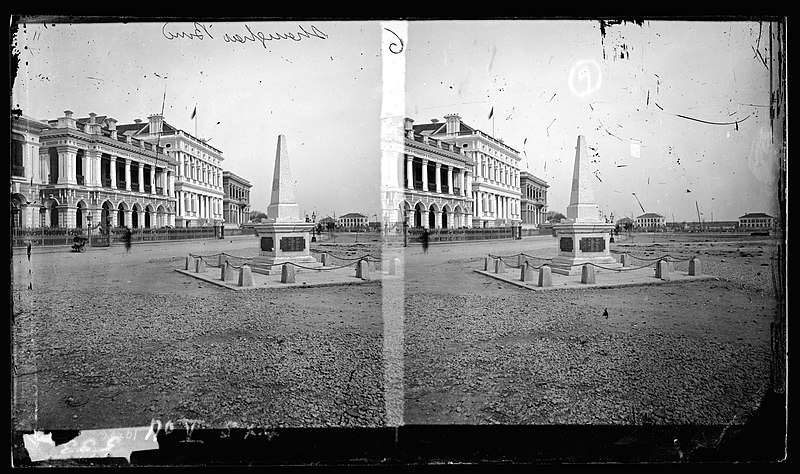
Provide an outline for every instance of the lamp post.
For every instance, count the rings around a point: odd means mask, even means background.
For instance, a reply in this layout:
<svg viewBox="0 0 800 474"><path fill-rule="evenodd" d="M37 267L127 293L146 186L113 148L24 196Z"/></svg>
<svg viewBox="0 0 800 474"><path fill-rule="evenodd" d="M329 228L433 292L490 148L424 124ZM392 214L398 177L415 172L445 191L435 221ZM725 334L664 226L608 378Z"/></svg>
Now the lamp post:
<svg viewBox="0 0 800 474"><path fill-rule="evenodd" d="M89 245L91 248L91 225L92 215L91 211L87 211L87 236Z"/></svg>

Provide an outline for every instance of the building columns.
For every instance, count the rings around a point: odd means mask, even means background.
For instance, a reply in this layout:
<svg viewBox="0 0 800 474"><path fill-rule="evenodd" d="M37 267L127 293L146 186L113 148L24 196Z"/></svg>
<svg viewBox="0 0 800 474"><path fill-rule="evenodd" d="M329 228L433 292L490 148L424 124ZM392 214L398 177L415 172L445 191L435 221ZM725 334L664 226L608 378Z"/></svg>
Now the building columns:
<svg viewBox="0 0 800 474"><path fill-rule="evenodd" d="M144 165L145 164L140 161L138 164L138 190L140 192L144 192Z"/></svg>
<svg viewBox="0 0 800 474"><path fill-rule="evenodd" d="M422 159L422 179L423 191L427 192L428 190L428 160L426 159Z"/></svg>
<svg viewBox="0 0 800 474"><path fill-rule="evenodd" d="M110 170L109 176L110 178L110 188L116 189L117 185L116 172L116 156L109 156Z"/></svg>
<svg viewBox="0 0 800 474"><path fill-rule="evenodd" d="M125 181L125 188L128 192L132 190L131 181L131 160L127 158L124 159Z"/></svg>
<svg viewBox="0 0 800 474"><path fill-rule="evenodd" d="M442 164L436 161L435 166L435 188L437 193L442 194L441 171Z"/></svg>
<svg viewBox="0 0 800 474"><path fill-rule="evenodd" d="M448 166L447 175L448 186L448 190L449 194L454 195L455 195L455 193L453 183L453 170L452 166Z"/></svg>

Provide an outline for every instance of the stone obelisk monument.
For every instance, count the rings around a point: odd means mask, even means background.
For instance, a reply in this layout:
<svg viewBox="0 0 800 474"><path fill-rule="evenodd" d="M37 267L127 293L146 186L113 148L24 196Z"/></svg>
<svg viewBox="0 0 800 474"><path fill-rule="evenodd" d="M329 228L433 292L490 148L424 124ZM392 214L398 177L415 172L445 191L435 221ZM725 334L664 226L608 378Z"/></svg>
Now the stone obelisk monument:
<svg viewBox="0 0 800 474"><path fill-rule="evenodd" d="M614 225L606 222L600 218L598 205L594 201L594 193L591 178L586 139L583 135L578 135L570 200L567 210L566 222L553 225L559 241L559 255L553 258L551 272L566 275L581 274L581 264L591 263L610 268L620 268L621 266L609 253L609 241ZM595 271L603 271L599 267Z"/></svg>
<svg viewBox="0 0 800 474"><path fill-rule="evenodd" d="M310 253L310 232L315 224L305 222L301 219L299 206L295 201L295 190L296 184L292 177L285 135L279 135L278 140L272 184L270 203L267 207L267 221L254 225L260 239L260 255L253 259L252 270L259 273L272 274L281 272L281 264L289 262L304 266L317 268L322 266ZM295 271L302 271L300 267L295 267Z"/></svg>

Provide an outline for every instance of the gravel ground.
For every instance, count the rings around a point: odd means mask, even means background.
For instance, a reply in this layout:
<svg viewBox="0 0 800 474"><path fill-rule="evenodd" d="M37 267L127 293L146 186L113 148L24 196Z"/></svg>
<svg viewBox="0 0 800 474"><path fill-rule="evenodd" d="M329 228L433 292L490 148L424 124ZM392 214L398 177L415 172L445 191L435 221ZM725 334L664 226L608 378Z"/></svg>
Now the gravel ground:
<svg viewBox="0 0 800 474"><path fill-rule="evenodd" d="M718 276L719 280L612 289L528 291L476 274L487 253L507 255L523 252L544 257L555 256L556 239L546 236L521 240L432 245L425 255L418 246L383 248L384 256L399 254L406 262L404 284L387 291L378 281L352 286L233 292L174 273L188 252L207 255L222 251L239 256L256 255L254 242L239 240L135 246L129 255L122 248L34 255L30 266L21 255L14 257L14 426L17 430L96 428L148 425L151 420L196 420L197 428L238 427L395 426L399 424L612 425L725 425L746 423L766 391L769 378L769 325L777 311L771 272L773 245L771 241L675 242L620 239L611 249L645 259L667 254L683 259L699 255L704 273ZM312 244L312 249L346 257L382 254L379 242L361 237L358 244L345 236Z"/></svg>
<svg viewBox="0 0 800 474"><path fill-rule="evenodd" d="M769 242L686 243L682 242L630 243L612 245L612 250L643 258L669 254L679 258L700 257L704 273L715 275L719 280L614 289L592 289L531 292L473 273L483 263L482 255L454 259L440 253L409 264L406 282L405 370L405 423L482 424L589 424L593 425L694 424L723 425L745 423L757 407L769 384L769 326L777 310L770 268L773 245ZM506 255L523 252L548 258L556 254L551 240L532 252L528 243L491 253ZM676 270L686 270L686 263L677 263ZM609 319L601 315L608 307Z"/></svg>
<svg viewBox="0 0 800 474"><path fill-rule="evenodd" d="M380 283L317 288L312 291L290 289L233 292L177 274L187 251L207 255L220 251L218 242L135 246L129 255L119 248L90 251L84 254L57 253L34 254L31 264L32 276L26 275L27 262L21 257L15 260L14 303L15 429L88 429L148 425L153 420L194 420L197 428L224 427L371 427L384 425L382 319L380 305ZM251 242L232 241L222 249L236 256L250 256L257 252Z"/></svg>

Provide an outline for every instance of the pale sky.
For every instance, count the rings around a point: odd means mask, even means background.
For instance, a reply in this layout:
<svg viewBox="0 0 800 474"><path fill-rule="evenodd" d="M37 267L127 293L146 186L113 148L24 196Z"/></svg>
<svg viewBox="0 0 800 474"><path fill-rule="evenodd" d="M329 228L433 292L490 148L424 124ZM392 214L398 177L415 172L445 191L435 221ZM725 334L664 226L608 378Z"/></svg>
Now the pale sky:
<svg viewBox="0 0 800 474"><path fill-rule="evenodd" d="M670 220L696 220L696 200L705 220L732 220L749 211L777 215L775 192L778 161L769 139L769 72L755 51L768 58L768 24L751 21L646 21L641 26L631 23L608 26L603 37L597 20L409 21L405 46L406 115L421 124L455 111L468 124L500 138L523 154L522 167L549 182L549 209L565 213L569 199L575 143L579 134L585 135L591 151L597 205L618 217L642 214L634 192L647 212L663 213ZM160 111L166 85L165 121L195 135L191 111L197 106L197 135L224 152L223 168L252 182L251 209L267 209L278 134L286 135L301 210L321 216L350 212L379 213L382 24L378 21L301 21L279 22L126 23L100 24L33 23L21 24L14 43L21 56L12 96L12 106L37 119L57 119L67 108L82 118L93 112L127 123ZM226 43L225 36L248 35L247 27L256 34L314 32L314 27L326 37ZM740 121L737 125L710 125L676 115L717 123ZM632 140L639 144L639 157L632 156ZM494 106L494 124L487 116Z"/></svg>
<svg viewBox="0 0 800 474"><path fill-rule="evenodd" d="M457 112L467 124L500 138L523 154L522 168L548 181L548 209L565 213L569 201L577 135L586 135L593 167L595 197L601 210L616 217L642 214L634 192L647 212L656 212L677 221L697 219L696 200L705 220L734 220L747 212L765 212L777 217L776 197L777 155L764 144L770 138L769 109L769 72L754 51L755 47L767 58L768 24L764 22L759 43L759 22L646 21L642 26L631 23L609 26L603 39L598 20L516 20L508 21L446 21L410 23L407 68L407 114L420 123ZM737 127L706 124L674 116L681 115L711 122L732 122L743 120ZM640 157L632 158L631 139L640 141ZM584 68L591 74L591 85L579 76ZM494 106L494 124L487 117Z"/></svg>
<svg viewBox="0 0 800 474"><path fill-rule="evenodd" d="M224 153L223 168L251 182L251 209L265 211L269 202L278 134L286 135L293 176L297 181L296 198L302 212L323 216L350 212L377 213L380 152L381 45L380 22L335 22L313 21L228 23L204 20L198 31L193 23L74 24L58 23L20 25L16 47L22 52L11 104L35 119L52 119L63 115L63 110L72 110L77 117L87 117L90 112L107 115L125 124L161 111L166 85L165 121L195 136L192 112L197 105L197 135ZM298 33L301 27L314 34L313 26L326 35L326 40L315 37L241 43L225 42L225 35L248 35L247 25L256 34ZM188 35L175 37L181 31Z"/></svg>

